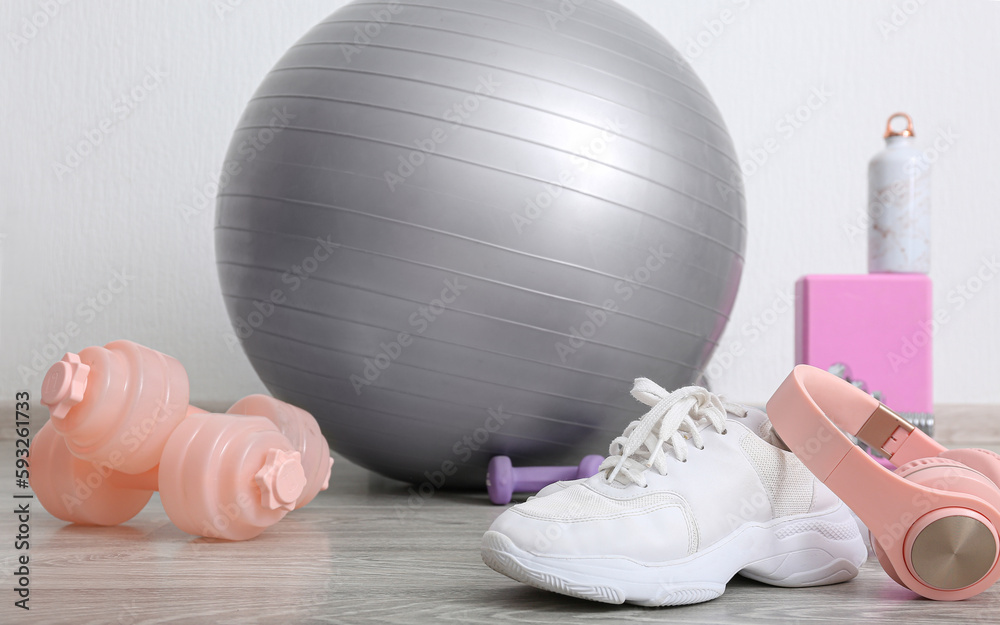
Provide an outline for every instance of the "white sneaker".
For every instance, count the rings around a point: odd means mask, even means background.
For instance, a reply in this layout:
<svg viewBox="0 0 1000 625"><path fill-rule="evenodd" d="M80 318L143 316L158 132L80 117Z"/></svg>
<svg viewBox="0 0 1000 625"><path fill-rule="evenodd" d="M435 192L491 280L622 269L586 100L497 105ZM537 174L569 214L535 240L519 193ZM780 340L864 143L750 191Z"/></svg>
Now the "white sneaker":
<svg viewBox="0 0 1000 625"><path fill-rule="evenodd" d="M765 413L728 403L699 387L686 387L671 394L647 379L637 379L632 394L652 409L611 443L610 453L598 474L585 480L570 482L505 511L484 535L481 555L488 566L512 579L543 589L587 599L618 604L628 602L646 606L680 605L706 601L720 596L735 573L772 585L794 587L833 584L854 578L868 554L850 510L790 453L775 445Z"/></svg>
<svg viewBox="0 0 1000 625"><path fill-rule="evenodd" d="M580 478L576 479L563 481L558 481L548 485L539 490L535 495L528 497L529 501L533 499L547 496L559 492L579 483L585 482L588 478Z"/></svg>

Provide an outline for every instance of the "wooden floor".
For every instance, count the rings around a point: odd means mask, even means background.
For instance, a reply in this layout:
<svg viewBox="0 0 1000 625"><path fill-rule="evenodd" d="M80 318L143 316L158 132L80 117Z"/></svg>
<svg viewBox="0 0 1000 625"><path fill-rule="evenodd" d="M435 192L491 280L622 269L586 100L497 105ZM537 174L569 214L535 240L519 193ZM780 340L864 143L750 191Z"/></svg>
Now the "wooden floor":
<svg viewBox="0 0 1000 625"><path fill-rule="evenodd" d="M409 508L407 486L384 480L338 458L331 487L306 508L295 512L252 542L228 543L190 537L171 525L156 497L134 521L117 528L87 528L63 524L32 503L30 614L14 608L11 573L14 568L11 514L2 515L3 599L0 623L108 623L126 625L141 623L491 623L767 623L858 623L862 621L900 623L1000 623L1000 587L963 603L940 603L923 600L894 584L872 559L856 581L817 589L779 589L736 577L720 599L692 606L654 609L604 605L535 590L493 572L480 561L479 538L503 508L492 506L484 496L438 493L417 508ZM13 490L11 469L3 469L0 496L10 503ZM12 458L10 439L0 442L3 453Z"/></svg>

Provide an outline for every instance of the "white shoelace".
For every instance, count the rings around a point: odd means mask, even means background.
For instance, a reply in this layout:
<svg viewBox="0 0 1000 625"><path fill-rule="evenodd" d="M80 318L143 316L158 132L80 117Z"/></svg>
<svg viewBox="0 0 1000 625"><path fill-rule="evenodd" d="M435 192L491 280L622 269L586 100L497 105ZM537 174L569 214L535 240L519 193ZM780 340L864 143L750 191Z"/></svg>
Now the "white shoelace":
<svg viewBox="0 0 1000 625"><path fill-rule="evenodd" d="M696 449L704 449L704 443L699 430L699 421L706 419L719 433L726 434L725 425L728 411L741 416L746 416L746 409L700 387L695 386L685 387L670 393L649 379L637 378L631 393L634 397L651 408L644 416L628 425L623 434L612 441L609 450L610 455L600 466L601 473L613 469L606 477L608 483L616 479L630 481L642 487L646 486L645 472L651 467L664 476L667 470L665 445L669 444L678 460L687 462L687 446L685 441L689 436Z"/></svg>

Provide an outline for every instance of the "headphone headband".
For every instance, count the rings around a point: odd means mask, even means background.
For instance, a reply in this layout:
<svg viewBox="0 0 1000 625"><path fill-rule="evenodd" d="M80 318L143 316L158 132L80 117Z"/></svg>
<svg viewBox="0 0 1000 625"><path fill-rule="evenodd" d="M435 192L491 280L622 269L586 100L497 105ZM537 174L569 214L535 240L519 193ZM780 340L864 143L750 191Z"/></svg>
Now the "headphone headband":
<svg viewBox="0 0 1000 625"><path fill-rule="evenodd" d="M897 467L915 459L937 456L946 449L870 395L829 372L807 365L797 365L767 403L768 415L777 432L789 447L824 483L850 453L857 451L875 468L881 468L878 463L853 444L841 430L860 439L871 447L885 453Z"/></svg>

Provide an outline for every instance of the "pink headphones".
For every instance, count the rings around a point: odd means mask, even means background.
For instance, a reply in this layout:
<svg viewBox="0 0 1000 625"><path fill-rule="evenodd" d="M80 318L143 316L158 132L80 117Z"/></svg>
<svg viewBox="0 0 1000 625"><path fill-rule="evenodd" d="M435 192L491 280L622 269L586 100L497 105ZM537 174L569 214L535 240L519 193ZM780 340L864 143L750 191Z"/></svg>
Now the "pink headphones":
<svg viewBox="0 0 1000 625"><path fill-rule="evenodd" d="M856 513L870 530L874 549L883 568L897 583L927 598L939 600L963 600L985 591L1000 577L998 528L1000 519L1000 455L981 449L947 450L866 393L826 371L806 365L797 365L767 403L767 412L775 430L797 457ZM843 430L886 454L898 468L894 472L885 469L840 431Z"/></svg>

